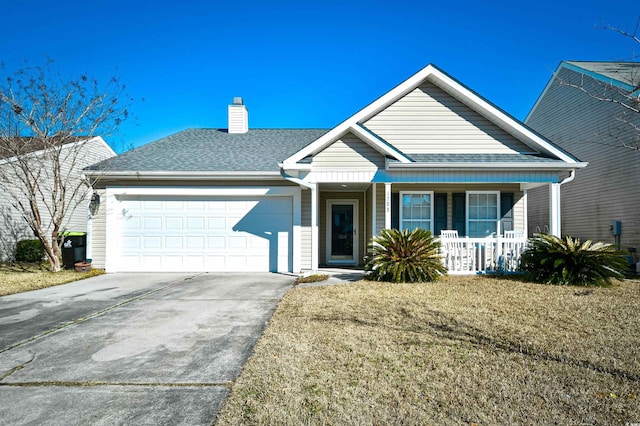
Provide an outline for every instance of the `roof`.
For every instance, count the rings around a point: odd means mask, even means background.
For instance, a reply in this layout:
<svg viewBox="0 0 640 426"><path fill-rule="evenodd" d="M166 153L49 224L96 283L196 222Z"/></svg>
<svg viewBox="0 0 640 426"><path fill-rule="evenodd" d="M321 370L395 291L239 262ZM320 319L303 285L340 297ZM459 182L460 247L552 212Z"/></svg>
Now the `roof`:
<svg viewBox="0 0 640 426"><path fill-rule="evenodd" d="M251 129L245 134L230 134L226 129L192 128L171 135L88 167L87 170L100 170L106 172L189 172L210 171L221 172L279 172L279 165L283 160L326 133L329 129Z"/></svg>
<svg viewBox="0 0 640 426"><path fill-rule="evenodd" d="M391 153L387 143L361 124L427 80L431 82L483 116L522 142L538 151L567 163L578 165L579 160L563 150L478 94L430 63L421 70L344 121L319 138L290 157L283 162L285 168L295 170L296 164L301 162L307 157L324 149L348 131L367 137L364 140L380 152L402 163L412 164L405 154L397 151Z"/></svg>
<svg viewBox="0 0 640 426"><path fill-rule="evenodd" d="M566 61L563 63L580 68L585 71L599 75L631 86L635 91L640 85L640 62L600 62L578 61Z"/></svg>
<svg viewBox="0 0 640 426"><path fill-rule="evenodd" d="M68 137L62 142L56 141L55 137L49 138L23 137L2 137L0 140L0 159L5 159L23 155L39 151L56 146L60 146L91 138L81 137Z"/></svg>
<svg viewBox="0 0 640 426"><path fill-rule="evenodd" d="M562 163L562 160L535 155L517 154L408 154L413 161L421 163L493 163L498 162L521 163Z"/></svg>

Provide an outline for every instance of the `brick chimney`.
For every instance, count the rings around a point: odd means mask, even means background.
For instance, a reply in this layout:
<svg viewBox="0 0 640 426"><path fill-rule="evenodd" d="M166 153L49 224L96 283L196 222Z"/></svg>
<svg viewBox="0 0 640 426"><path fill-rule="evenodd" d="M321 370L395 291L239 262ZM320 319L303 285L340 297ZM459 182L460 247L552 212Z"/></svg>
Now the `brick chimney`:
<svg viewBox="0 0 640 426"><path fill-rule="evenodd" d="M240 134L248 132L248 111L245 105L244 105L242 97L234 97L232 104L228 106L228 133L233 134Z"/></svg>

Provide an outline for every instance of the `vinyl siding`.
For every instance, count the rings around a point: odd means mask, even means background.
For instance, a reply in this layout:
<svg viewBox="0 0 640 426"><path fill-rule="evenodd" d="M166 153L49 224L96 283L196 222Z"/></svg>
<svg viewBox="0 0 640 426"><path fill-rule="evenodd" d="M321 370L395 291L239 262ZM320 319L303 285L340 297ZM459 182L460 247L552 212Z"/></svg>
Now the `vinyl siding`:
<svg viewBox="0 0 640 426"><path fill-rule="evenodd" d="M610 221L619 219L622 223L621 245L625 248L633 247L640 248L640 191L640 151L622 147L622 143L633 143L639 136L629 125L617 120L628 111L613 103L596 100L576 88L560 84L561 81L578 84L581 78L579 73L562 68L553 82L540 98L536 107L527 119L526 124L581 160L590 162L586 169L577 170L575 180L561 187L561 234L598 241L615 242L607 227ZM548 226L548 203L549 191L546 187L529 190L529 233ZM602 93L601 85L588 86L594 82L586 76L587 91ZM631 114L626 117L632 117L636 126L640 126L640 114Z"/></svg>
<svg viewBox="0 0 640 426"><path fill-rule="evenodd" d="M311 209L311 190L302 190L301 193L301 270L310 270L312 267L312 244Z"/></svg>
<svg viewBox="0 0 640 426"><path fill-rule="evenodd" d="M0 259L5 259L13 255L16 242L21 239L28 238L34 238L34 234L23 220L17 210L12 207L14 200L8 193L7 185L13 185L11 179L4 181L0 177L0 231L3 236L0 246ZM75 159L69 154L74 149L64 148L61 155L62 161L62 173L71 177L66 182L70 192L79 184L83 168L97 162L113 156L113 153L102 140L92 140L83 145L79 150ZM62 231L70 231L87 232L87 216L88 194L91 192L87 189L78 193L72 202L69 193L67 197L67 204L65 216L62 222ZM48 236L54 228L46 226L51 223L51 218L46 207L41 203L40 210L45 232ZM44 181L41 186L45 194L51 193L45 188L52 186ZM3 174L10 170L11 165L0 165L4 170ZM43 169L48 172L49 167ZM68 156L66 162L64 156Z"/></svg>
<svg viewBox="0 0 640 426"><path fill-rule="evenodd" d="M106 201L105 190L96 190L101 199L101 204L96 215L92 217L91 243L92 268L105 269L106 247Z"/></svg>
<svg viewBox="0 0 640 426"><path fill-rule="evenodd" d="M377 227L378 232L385 228L385 185L381 183L377 184L376 205L376 220L377 224L376 229Z"/></svg>
<svg viewBox="0 0 640 426"><path fill-rule="evenodd" d="M369 145L350 133L336 141L313 157L311 165L315 168L343 168L348 169L367 168L371 169L384 168L385 162L385 157Z"/></svg>
<svg viewBox="0 0 640 426"><path fill-rule="evenodd" d="M407 153L508 153L531 152L532 149L444 91L431 83L426 82L365 122L366 127L401 151Z"/></svg>

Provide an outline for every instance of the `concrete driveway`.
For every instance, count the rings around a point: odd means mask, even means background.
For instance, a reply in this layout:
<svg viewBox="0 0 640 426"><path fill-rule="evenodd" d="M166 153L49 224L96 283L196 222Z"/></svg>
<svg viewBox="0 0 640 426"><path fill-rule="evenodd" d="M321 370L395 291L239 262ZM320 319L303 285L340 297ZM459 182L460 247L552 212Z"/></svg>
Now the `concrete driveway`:
<svg viewBox="0 0 640 426"><path fill-rule="evenodd" d="M279 301L293 283L294 277L273 274L112 274L51 288L0 298L0 424L22 425L149 424L186 424L191 425L212 424L232 381L236 378Z"/></svg>

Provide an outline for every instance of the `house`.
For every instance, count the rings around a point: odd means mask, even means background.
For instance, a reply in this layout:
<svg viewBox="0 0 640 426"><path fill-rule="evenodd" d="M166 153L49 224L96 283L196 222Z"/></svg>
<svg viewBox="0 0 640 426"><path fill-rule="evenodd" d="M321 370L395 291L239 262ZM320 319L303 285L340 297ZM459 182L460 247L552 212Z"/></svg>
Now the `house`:
<svg viewBox="0 0 640 426"><path fill-rule="evenodd" d="M468 248L474 248L475 261L456 266L458 273L474 273L495 267L501 259L493 256L505 230L526 231L527 190L542 185L556 185L584 165L433 65L429 65L332 129L251 129L247 109L239 97L228 107L229 129L188 129L90 167L102 173L96 186L103 203L92 221L92 245L94 265L112 271L265 271L300 272L317 270L319 266L361 266L371 237L384 228L426 228L438 235L442 229L455 229Z"/></svg>
<svg viewBox="0 0 640 426"><path fill-rule="evenodd" d="M0 240L0 260L7 260L13 258L17 241L24 239L34 239L34 234L15 206L16 198L22 198L23 186L19 184L13 167L18 157L12 155L19 149L22 157L33 164L31 170L35 173L38 169L43 176L40 180L41 198L47 198L51 193L47 190L51 186L45 175L51 168L52 161L48 157L52 151L48 149L37 140L29 138L20 138L24 140L20 148L5 146L9 139L0 143L0 232L2 236ZM82 177L83 169L88 166L116 155L112 148L100 137L87 138L81 138L66 144L59 149L61 168L60 172L69 176L69 188L75 186ZM62 222L63 231L87 232L87 208L89 201L86 197L91 188L87 185L84 192L77 195L75 200L83 200L81 204L77 206L68 196L65 216ZM46 226L51 222L51 214L43 203L40 207L43 226L48 236L52 232L51 228Z"/></svg>
<svg viewBox="0 0 640 426"><path fill-rule="evenodd" d="M525 120L527 125L565 150L569 151L582 160L589 162L589 167L576 171L576 179L563 185L561 206L562 216L561 233L581 238L620 244L623 249L640 247L640 150L640 114L638 110L638 89L640 85L640 63L616 62L589 62L563 61L557 68ZM548 213L549 197L547 188L542 187L529 191L529 233L547 229L550 225Z"/></svg>

